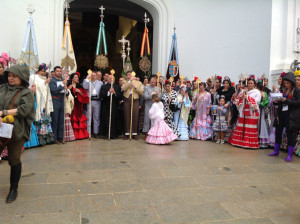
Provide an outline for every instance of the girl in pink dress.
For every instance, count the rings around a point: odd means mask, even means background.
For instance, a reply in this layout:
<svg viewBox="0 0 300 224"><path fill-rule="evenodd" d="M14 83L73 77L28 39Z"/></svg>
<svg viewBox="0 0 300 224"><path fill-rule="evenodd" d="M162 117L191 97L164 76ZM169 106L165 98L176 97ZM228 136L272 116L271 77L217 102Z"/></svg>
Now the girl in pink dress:
<svg viewBox="0 0 300 224"><path fill-rule="evenodd" d="M177 135L173 134L173 132L171 128L166 124L164 120L164 116L163 105L159 98L156 94L152 94L152 101L154 102L151 107L149 111L149 116L151 120L151 128L148 133L148 135L146 139L146 142L152 144L167 144L176 139L177 139Z"/></svg>

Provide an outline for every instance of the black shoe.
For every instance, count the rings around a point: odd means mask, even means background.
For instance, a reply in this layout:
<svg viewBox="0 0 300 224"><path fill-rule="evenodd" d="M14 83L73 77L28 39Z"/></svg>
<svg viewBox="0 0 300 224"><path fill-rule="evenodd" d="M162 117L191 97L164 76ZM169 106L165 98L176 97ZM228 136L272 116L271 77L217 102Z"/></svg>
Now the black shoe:
<svg viewBox="0 0 300 224"><path fill-rule="evenodd" d="M18 191L14 189L10 190L10 191L6 199L6 203L8 203L6 204L14 202L17 198L18 194Z"/></svg>
<svg viewBox="0 0 300 224"><path fill-rule="evenodd" d="M94 138L96 139L100 139L101 138L100 135L96 134L94 134Z"/></svg>
<svg viewBox="0 0 300 224"><path fill-rule="evenodd" d="M124 135L123 140L128 140L129 139L129 135Z"/></svg>
<svg viewBox="0 0 300 224"><path fill-rule="evenodd" d="M57 140L53 143L56 144L60 145L61 143L61 142Z"/></svg>
<svg viewBox="0 0 300 224"><path fill-rule="evenodd" d="M64 144L64 141L62 139L58 139L58 141L62 144Z"/></svg>

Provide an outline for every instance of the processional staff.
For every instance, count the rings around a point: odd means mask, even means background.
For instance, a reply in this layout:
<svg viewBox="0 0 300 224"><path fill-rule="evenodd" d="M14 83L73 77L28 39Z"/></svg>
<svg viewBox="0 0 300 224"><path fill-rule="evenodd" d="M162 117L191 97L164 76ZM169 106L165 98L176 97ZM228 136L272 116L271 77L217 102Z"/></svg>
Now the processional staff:
<svg viewBox="0 0 300 224"><path fill-rule="evenodd" d="M169 119L170 109L171 96L172 88L172 84L174 80L174 78L172 75L169 80L170 82L170 89L168 95L169 95L168 100L169 101L168 104L168 117Z"/></svg>
<svg viewBox="0 0 300 224"><path fill-rule="evenodd" d="M133 115L133 101L134 91L134 87L132 87L131 92L131 113L130 128L130 141L132 138L132 131ZM135 77L136 75L137 74L133 71L132 73L131 71L131 77ZM133 78L132 83L134 80Z"/></svg>
<svg viewBox="0 0 300 224"><path fill-rule="evenodd" d="M159 71L157 74L157 91L159 91L159 82L160 84L159 80L161 75Z"/></svg>
<svg viewBox="0 0 300 224"><path fill-rule="evenodd" d="M92 92L91 88L92 84L91 81L92 83L91 77L92 71L89 69L87 73L88 73L89 79L89 116L88 114L89 118L89 140L91 140L91 135L92 137L91 130L91 124L92 116L91 118L92 105L91 92Z"/></svg>
<svg viewBox="0 0 300 224"><path fill-rule="evenodd" d="M109 127L108 136L108 140L110 140L111 132L111 127L112 111L112 102L113 98L112 100L113 93L110 93L110 104L109 119ZM112 90L113 86L115 80L114 73L115 75L115 71L113 68L110 72L111 76L112 75L111 84L111 88Z"/></svg>
<svg viewBox="0 0 300 224"><path fill-rule="evenodd" d="M180 110L177 123L177 127L178 129L181 114L183 102L181 103L180 104ZM184 76L185 75L180 75L181 85L182 86L183 86ZM184 102L185 95L185 93L182 99ZM180 94L180 89L179 92Z"/></svg>
<svg viewBox="0 0 300 224"><path fill-rule="evenodd" d="M47 77L46 78L46 79L50 78L51 79L52 78L51 73L51 65L52 67L51 63L51 61L48 66L48 72L49 76ZM44 112L47 112L48 104L48 97L49 87L49 83L46 84L48 84L47 88L46 103L46 111Z"/></svg>
<svg viewBox="0 0 300 224"><path fill-rule="evenodd" d="M199 80L198 78L196 81L198 91L197 95L196 108L196 116L195 114L196 118L196 134L197 136L198 122L198 105L200 94L199 86L201 82L200 78Z"/></svg>

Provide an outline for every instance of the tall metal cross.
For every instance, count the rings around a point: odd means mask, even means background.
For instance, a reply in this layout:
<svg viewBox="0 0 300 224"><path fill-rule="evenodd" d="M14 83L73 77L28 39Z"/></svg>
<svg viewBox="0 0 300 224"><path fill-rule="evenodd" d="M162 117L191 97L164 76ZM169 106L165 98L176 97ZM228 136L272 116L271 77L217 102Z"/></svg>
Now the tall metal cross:
<svg viewBox="0 0 300 224"><path fill-rule="evenodd" d="M102 4L101 7L98 9L101 11L100 18L101 18L101 22L103 22L104 14L103 13L105 9Z"/></svg>
<svg viewBox="0 0 300 224"><path fill-rule="evenodd" d="M68 8L69 10L70 6L68 2L66 2L65 7L65 14L67 19L69 14Z"/></svg>
<svg viewBox="0 0 300 224"><path fill-rule="evenodd" d="M117 41L122 44L122 52L121 56L123 60L123 68L125 65L126 54L125 51L125 45L128 41L127 39L126 41L124 34L120 40Z"/></svg>
<svg viewBox="0 0 300 224"><path fill-rule="evenodd" d="M143 22L144 20L145 26L146 28L147 24L148 23L150 22L150 20L147 16L146 12L145 11Z"/></svg>

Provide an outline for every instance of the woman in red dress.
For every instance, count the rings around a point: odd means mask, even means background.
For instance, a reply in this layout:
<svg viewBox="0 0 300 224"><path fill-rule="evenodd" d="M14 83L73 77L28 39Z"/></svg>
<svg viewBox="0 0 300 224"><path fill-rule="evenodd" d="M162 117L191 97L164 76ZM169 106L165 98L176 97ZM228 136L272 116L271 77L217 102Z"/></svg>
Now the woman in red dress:
<svg viewBox="0 0 300 224"><path fill-rule="evenodd" d="M89 102L89 98L86 92L83 88L79 83L79 74L77 73L73 73L70 77L70 82L71 82L69 86L70 91L74 98L74 108L71 115L71 122L73 127L75 138L76 139L84 139L89 137L89 135L87 131L87 123L86 125L87 117L84 115L83 110L83 105L88 103Z"/></svg>
<svg viewBox="0 0 300 224"><path fill-rule="evenodd" d="M261 99L261 93L256 87L255 77L251 76L248 80L247 86L241 91L233 103L236 105L239 112L239 116L237 125L231 139L230 139L229 143L233 145L245 148L251 148L249 149L259 148L258 133L259 106Z"/></svg>

